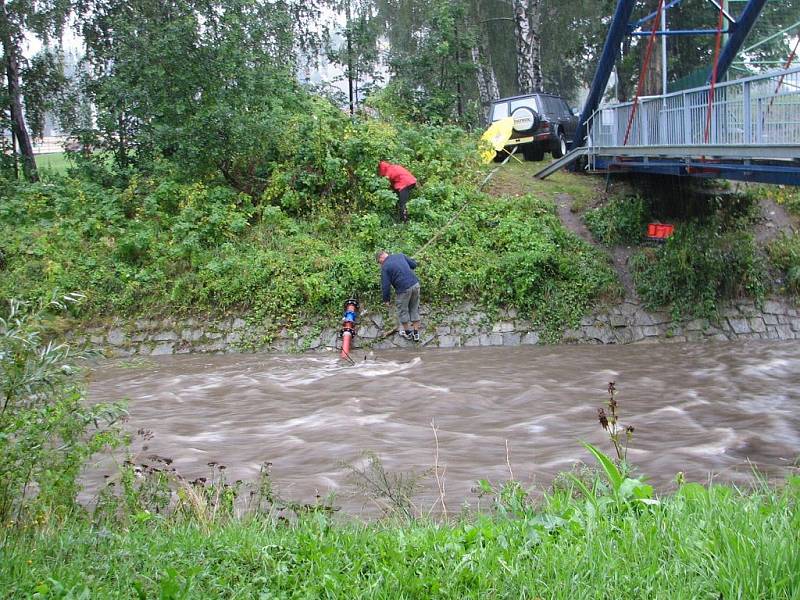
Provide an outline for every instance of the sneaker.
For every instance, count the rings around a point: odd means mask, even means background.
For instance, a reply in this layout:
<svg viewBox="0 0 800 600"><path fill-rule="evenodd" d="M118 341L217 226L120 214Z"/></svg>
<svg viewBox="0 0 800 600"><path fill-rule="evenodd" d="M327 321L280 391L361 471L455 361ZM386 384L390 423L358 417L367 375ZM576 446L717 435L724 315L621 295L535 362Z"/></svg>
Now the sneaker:
<svg viewBox="0 0 800 600"><path fill-rule="evenodd" d="M411 340L413 339L413 332L410 330L404 330L400 329L398 332L401 338Z"/></svg>
<svg viewBox="0 0 800 600"><path fill-rule="evenodd" d="M420 336L418 331L414 330L413 333L413 341L418 342L420 341Z"/></svg>

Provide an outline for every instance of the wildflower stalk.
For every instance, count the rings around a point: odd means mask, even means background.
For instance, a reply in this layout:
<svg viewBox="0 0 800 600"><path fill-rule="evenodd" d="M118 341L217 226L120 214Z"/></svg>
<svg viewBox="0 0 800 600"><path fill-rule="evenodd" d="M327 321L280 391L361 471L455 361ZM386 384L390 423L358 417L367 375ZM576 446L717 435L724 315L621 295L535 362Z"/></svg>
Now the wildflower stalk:
<svg viewBox="0 0 800 600"><path fill-rule="evenodd" d="M624 428L619 425L619 416L617 411L618 405L616 398L616 391L615 382L608 382L607 390L609 397L607 404L608 408L608 413L602 408L598 409L598 420L602 427L609 434L609 438L615 450L618 460L626 462L628 446L633 437L634 427L630 425L625 426ZM624 432L624 442L622 438Z"/></svg>

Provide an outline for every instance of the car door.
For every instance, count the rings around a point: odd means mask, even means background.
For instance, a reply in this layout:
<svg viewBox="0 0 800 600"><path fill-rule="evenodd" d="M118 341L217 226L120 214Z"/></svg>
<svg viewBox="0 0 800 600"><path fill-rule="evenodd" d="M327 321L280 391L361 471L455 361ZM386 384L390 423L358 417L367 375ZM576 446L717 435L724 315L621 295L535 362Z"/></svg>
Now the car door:
<svg viewBox="0 0 800 600"><path fill-rule="evenodd" d="M562 106L561 110L563 111L564 128L567 135L568 141L571 141L577 129L578 122L579 118L574 115L567 102L561 98L560 102Z"/></svg>

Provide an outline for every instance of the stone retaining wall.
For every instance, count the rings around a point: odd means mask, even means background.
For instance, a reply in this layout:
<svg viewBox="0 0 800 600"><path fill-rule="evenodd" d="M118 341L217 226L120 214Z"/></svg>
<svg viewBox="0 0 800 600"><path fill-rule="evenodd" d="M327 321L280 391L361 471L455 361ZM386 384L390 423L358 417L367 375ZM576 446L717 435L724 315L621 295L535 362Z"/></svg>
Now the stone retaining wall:
<svg viewBox="0 0 800 600"><path fill-rule="evenodd" d="M118 321L69 336L75 341L101 349L109 356L160 355L199 352L226 352L249 351L294 352L331 350L338 345L338 327L329 322L322 326L305 326L295 331L249 322L240 316L222 319L158 319L127 322ZM619 344L642 342L674 342L714 340L761 339L783 340L800 339L800 314L795 306L783 300L769 300L760 307L749 301L733 304L721 310L718 322L701 319L674 321L668 313L646 311L639 304L627 302L601 310L584 318L578 328L565 330L562 343ZM541 332L530 322L517 317L514 310L501 311L495 315L490 315L467 303L449 314L431 314L422 309L424 329L421 342L425 347L516 346L543 343ZM384 334L396 324L382 315L365 312L360 315L355 347L382 349L415 345L392 333Z"/></svg>

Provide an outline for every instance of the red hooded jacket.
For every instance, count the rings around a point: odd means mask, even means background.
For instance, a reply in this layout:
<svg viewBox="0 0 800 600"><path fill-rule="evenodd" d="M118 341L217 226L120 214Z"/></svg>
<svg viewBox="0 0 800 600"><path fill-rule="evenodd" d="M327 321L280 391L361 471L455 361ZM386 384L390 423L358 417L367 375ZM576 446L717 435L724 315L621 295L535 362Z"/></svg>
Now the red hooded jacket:
<svg viewBox="0 0 800 600"><path fill-rule="evenodd" d="M409 186L417 183L417 179L406 169L400 165L389 163L385 161L380 161L378 171L380 176L388 178L393 189L399 191Z"/></svg>

